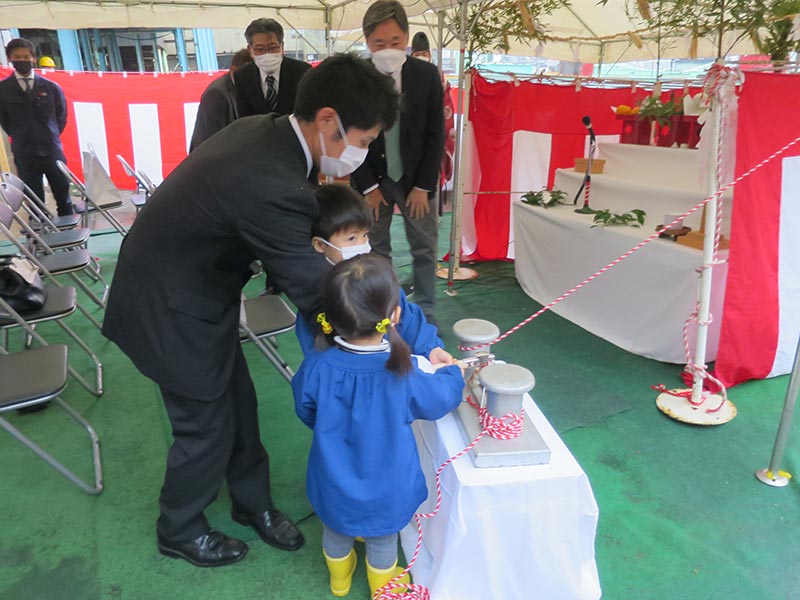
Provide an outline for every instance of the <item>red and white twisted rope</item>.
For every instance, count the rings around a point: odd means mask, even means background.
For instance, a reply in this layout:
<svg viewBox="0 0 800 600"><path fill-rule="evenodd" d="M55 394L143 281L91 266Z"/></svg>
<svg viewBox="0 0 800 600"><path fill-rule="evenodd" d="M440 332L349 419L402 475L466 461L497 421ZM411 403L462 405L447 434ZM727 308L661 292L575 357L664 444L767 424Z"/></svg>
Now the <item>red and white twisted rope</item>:
<svg viewBox="0 0 800 600"><path fill-rule="evenodd" d="M441 473L450 464L473 449L486 434L495 439L508 440L518 437L522 431L524 419L524 409L518 414L509 413L498 418L491 415L485 407L481 407L468 395L467 402L473 407L478 409L482 430L467 447L449 458L439 466L435 473L436 503L434 510L428 513L418 513L414 515L418 536L414 552L411 559L405 569L385 585L377 590L373 596L373 600L429 600L430 592L424 585L412 583L399 583L400 579L409 572L416 562L420 552L423 538L422 519L433 518L441 508L442 497L441 486ZM406 592L396 592L392 590L405 587Z"/></svg>

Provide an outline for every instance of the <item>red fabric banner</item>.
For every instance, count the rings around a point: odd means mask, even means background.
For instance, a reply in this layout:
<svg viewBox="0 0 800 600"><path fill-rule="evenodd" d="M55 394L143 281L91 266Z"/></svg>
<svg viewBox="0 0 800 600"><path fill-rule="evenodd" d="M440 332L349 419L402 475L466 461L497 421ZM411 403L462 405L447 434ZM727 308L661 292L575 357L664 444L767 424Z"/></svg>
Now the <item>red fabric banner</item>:
<svg viewBox="0 0 800 600"><path fill-rule="evenodd" d="M68 106L68 124L61 137L68 163L75 173L82 177L81 152L87 149L79 147L78 125L73 104L79 102L101 104L108 151L110 174L115 183L122 188L131 188L134 184L133 180L125 174L115 155L120 154L131 163L133 154L133 131L129 109L132 104L157 104L162 171L164 177L186 157L186 130L183 104L199 102L201 94L218 73L121 73L44 71L35 71L60 85L66 95ZM0 77L7 77L12 71L6 68L0 68ZM153 133L140 130L136 135L145 136Z"/></svg>
<svg viewBox="0 0 800 600"><path fill-rule="evenodd" d="M574 158L584 156L587 131L582 122L583 116L589 116L596 135L619 135L622 125L610 108L623 104L634 106L649 93L632 87L609 89L546 84L535 82L490 82L479 74L474 74L470 110L481 173L480 192L503 192L523 190L510 190L513 155L513 139L515 131L528 131L549 134L551 138L550 162L547 177L548 187L552 186L556 169L572 167ZM474 209L477 244L475 252L466 260L506 260L509 244L510 202L509 193L478 195ZM664 99L668 99L670 94L665 92Z"/></svg>
<svg viewBox="0 0 800 600"><path fill-rule="evenodd" d="M786 366L776 365L776 357L780 352L793 358L798 333L787 329L793 320L786 313L797 314L798 282L785 268L797 262L797 232L784 229L788 219L800 211L800 190L793 186L783 169L783 156L772 161L734 187L735 196L731 227L729 266L718 354L715 369L716 376L727 385L787 372ZM796 100L800 94L800 79L793 76L764 73L748 73L739 103L736 167L737 177L800 135L800 121L796 117ZM800 145L795 145L786 156L800 156Z"/></svg>

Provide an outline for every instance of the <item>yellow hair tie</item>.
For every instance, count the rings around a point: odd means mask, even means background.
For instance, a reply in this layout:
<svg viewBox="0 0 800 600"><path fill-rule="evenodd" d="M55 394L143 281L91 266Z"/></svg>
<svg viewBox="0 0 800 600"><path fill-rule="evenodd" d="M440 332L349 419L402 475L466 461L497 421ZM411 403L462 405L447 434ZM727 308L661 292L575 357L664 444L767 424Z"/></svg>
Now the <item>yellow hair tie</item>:
<svg viewBox="0 0 800 600"><path fill-rule="evenodd" d="M330 334L333 332L333 328L326 318L326 313L322 312L323 313L319 313L316 320L321 326L322 330L324 334Z"/></svg>
<svg viewBox="0 0 800 600"><path fill-rule="evenodd" d="M380 333L386 333L387 329L388 326L391 325L391 320L388 318L386 318L376 324L376 330Z"/></svg>

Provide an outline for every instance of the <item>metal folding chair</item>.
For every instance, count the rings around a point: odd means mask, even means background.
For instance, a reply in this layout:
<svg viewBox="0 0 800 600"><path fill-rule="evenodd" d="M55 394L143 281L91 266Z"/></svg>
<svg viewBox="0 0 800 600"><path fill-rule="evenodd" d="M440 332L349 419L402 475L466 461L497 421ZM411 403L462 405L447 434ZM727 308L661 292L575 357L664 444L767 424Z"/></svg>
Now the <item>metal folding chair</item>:
<svg viewBox="0 0 800 600"><path fill-rule="evenodd" d="M278 343L274 336L293 330L296 322L296 315L281 297L273 294L243 300L240 318L240 339L241 343L252 342L287 381L291 382L294 372L278 351Z"/></svg>
<svg viewBox="0 0 800 600"><path fill-rule="evenodd" d="M59 396L67 385L68 347L62 344L49 345L31 326L0 297L0 311L10 314L16 322L40 343L41 347L10 353L0 346L0 381L4 382L0 389L0 426L86 493L93 495L101 494L104 488L99 439L90 423L85 419ZM25 435L3 416L6 412L45 403L50 402L62 408L71 418L85 429L91 439L94 476L94 484L87 483Z"/></svg>
<svg viewBox="0 0 800 600"><path fill-rule="evenodd" d="M65 174L81 195L82 201L73 203L85 218L84 225L88 224L88 213L94 212L99 214L119 233L124 237L128 232L127 228L122 225L111 213L109 209L118 207L122 205L122 200L121 198L112 202L101 204L96 200L90 197L85 184L61 161L56 161L58 168Z"/></svg>
<svg viewBox="0 0 800 600"><path fill-rule="evenodd" d="M3 172L0 176L0 178L11 187L15 188L23 192L24 198L24 208L31 218L31 224L34 229L38 231L42 226L46 226L52 231L76 228L81 223L81 215L77 214L60 216L52 213L46 206L44 199L39 198L34 191L27 186L24 181L14 174L9 172Z"/></svg>
<svg viewBox="0 0 800 600"><path fill-rule="evenodd" d="M5 183L0 183L0 206L11 211L3 210L0 214L0 233L4 234L15 246L38 265L43 275L54 275L69 274L75 283L101 308L105 308L105 299L109 290L109 286L100 273L99 261L93 258L88 249L84 247L89 237L89 229L83 228L48 233L34 231L32 227L16 214L22 203L22 193L19 189L10 187ZM78 272L84 272L94 281L100 281L104 287L102 298L95 294L78 276ZM11 220L15 221L28 242L24 247L10 231ZM70 250L63 252L54 252L59 249Z"/></svg>
<svg viewBox="0 0 800 600"><path fill-rule="evenodd" d="M151 190L146 180L132 168L122 155L118 154L116 156L121 164L126 174L130 177L134 178L137 184L137 191L130 195L130 199L135 207L137 215L146 204L151 194Z"/></svg>

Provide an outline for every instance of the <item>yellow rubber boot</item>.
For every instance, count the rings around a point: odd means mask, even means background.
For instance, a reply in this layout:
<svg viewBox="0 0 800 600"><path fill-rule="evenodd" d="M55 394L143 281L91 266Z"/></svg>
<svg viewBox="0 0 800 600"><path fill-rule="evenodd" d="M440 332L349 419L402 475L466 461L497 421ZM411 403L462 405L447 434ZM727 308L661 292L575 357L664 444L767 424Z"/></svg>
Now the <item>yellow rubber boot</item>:
<svg viewBox="0 0 800 600"><path fill-rule="evenodd" d="M351 589L352 577L356 567L357 560L355 550L351 548L351 552L347 556L336 559L331 558L323 551L330 576L330 586L331 592L334 596L341 597L348 595Z"/></svg>
<svg viewBox="0 0 800 600"><path fill-rule="evenodd" d="M371 597L374 597L376 591L381 588L398 575L404 570L402 567L397 566L397 562L393 567L386 569L377 569L371 566L367 560L367 574ZM410 577L407 572L397 583L410 583ZM401 593L406 588L392 588L392 592Z"/></svg>

